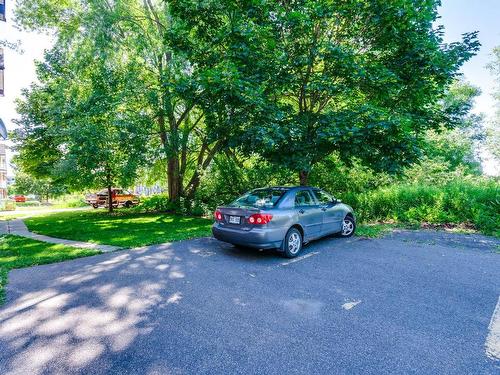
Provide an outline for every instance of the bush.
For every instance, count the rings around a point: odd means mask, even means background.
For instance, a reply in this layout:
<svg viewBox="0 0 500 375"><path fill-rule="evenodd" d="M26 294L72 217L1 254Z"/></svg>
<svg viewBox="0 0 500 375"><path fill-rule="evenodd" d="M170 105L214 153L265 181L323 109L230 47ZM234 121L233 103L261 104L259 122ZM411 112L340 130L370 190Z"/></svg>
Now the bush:
<svg viewBox="0 0 500 375"><path fill-rule="evenodd" d="M480 180L476 181L461 182L455 181L442 186L416 185L395 185L360 194L346 193L341 196L342 200L353 206L360 222L389 221L408 223L418 223L425 222L435 224L441 224L450 223L454 224L467 223L473 224L477 229L488 234L500 235L500 184L494 180L486 181Z"/></svg>
<svg viewBox="0 0 500 375"><path fill-rule="evenodd" d="M0 210L3 211L14 211L16 208L16 202L13 201L9 199L1 199L0 202Z"/></svg>
<svg viewBox="0 0 500 375"><path fill-rule="evenodd" d="M167 212L171 213L195 216L202 216L210 214L211 210L207 205L197 200L192 201L182 198L181 198L177 204L169 202L167 194L158 194L143 198L142 197L140 204L133 209L140 212Z"/></svg>
<svg viewBox="0 0 500 375"><path fill-rule="evenodd" d="M319 187L337 196L348 193L360 193L374 190L381 187L389 185L393 181L393 177L385 173L379 172L378 173L369 168L364 166L358 161L354 159L351 166L346 165L335 155L331 155L320 163L316 164L312 170L309 179L309 185Z"/></svg>
<svg viewBox="0 0 500 375"><path fill-rule="evenodd" d="M88 206L84 199L84 194L82 193L72 193L74 194L70 194L64 195L52 201L51 204L53 207L60 208L75 208Z"/></svg>
<svg viewBox="0 0 500 375"><path fill-rule="evenodd" d="M153 212L168 212L177 211L177 207L168 201L168 194L159 194L153 195L148 197L142 198L139 204L135 209L140 211Z"/></svg>
<svg viewBox="0 0 500 375"><path fill-rule="evenodd" d="M316 166L311 173L310 184L324 189L353 207L360 222L387 222L417 224L424 222L432 224L469 224L481 231L488 234L500 235L500 184L498 180L463 174L462 171L440 175L415 170L413 176L392 176L382 173L377 173L360 165L355 160L350 168L339 161L338 157L332 156ZM166 194L157 195L143 199L137 209L143 211L160 211L199 216L211 214L217 206L229 203L244 192L259 187L275 185L298 185L296 173L274 166L255 157L244 160L237 160L220 154L202 177L200 186L193 200L181 199L176 206L170 203ZM437 166L429 166L436 170Z"/></svg>
<svg viewBox="0 0 500 375"><path fill-rule="evenodd" d="M75 199L67 200L67 201L63 203L64 207L69 208L75 208L88 206L88 204L82 199L84 198L78 198L80 199Z"/></svg>
<svg viewBox="0 0 500 375"><path fill-rule="evenodd" d="M211 214L216 207L231 202L239 196L246 192L256 188L277 185L295 185L298 183L296 173L286 169L275 166L257 157L252 157L239 160L223 155L218 155L215 159L211 167L202 177L200 186L191 205L185 205L186 208L192 207L199 211L203 210L205 214Z"/></svg>
<svg viewBox="0 0 500 375"><path fill-rule="evenodd" d="M17 206L20 207L37 207L41 205L41 202L37 201L27 201L23 202L17 202Z"/></svg>

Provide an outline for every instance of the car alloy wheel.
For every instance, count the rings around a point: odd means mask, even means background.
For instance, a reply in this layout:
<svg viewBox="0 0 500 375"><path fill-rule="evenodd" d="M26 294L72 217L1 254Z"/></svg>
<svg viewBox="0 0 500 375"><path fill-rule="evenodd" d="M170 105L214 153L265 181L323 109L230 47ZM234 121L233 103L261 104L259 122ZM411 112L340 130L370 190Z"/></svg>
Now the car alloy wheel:
<svg viewBox="0 0 500 375"><path fill-rule="evenodd" d="M291 258L295 257L301 251L302 247L302 236L297 228L291 228L287 233L283 242L283 246L284 256Z"/></svg>
<svg viewBox="0 0 500 375"><path fill-rule="evenodd" d="M352 235L355 229L355 225L353 219L349 217L346 217L343 221L343 225L341 235L344 237L348 237Z"/></svg>
<svg viewBox="0 0 500 375"><path fill-rule="evenodd" d="M301 241L300 237L298 233L292 233L289 238L288 243L288 248L289 252L293 254L297 253L300 249L301 245Z"/></svg>

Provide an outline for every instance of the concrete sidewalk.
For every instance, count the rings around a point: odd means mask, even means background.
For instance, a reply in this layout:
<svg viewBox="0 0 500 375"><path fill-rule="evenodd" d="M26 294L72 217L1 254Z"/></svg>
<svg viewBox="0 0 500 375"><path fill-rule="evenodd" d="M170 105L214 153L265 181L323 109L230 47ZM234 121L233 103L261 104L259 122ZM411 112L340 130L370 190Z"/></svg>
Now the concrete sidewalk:
<svg viewBox="0 0 500 375"><path fill-rule="evenodd" d="M124 249L117 246L98 244L80 241L76 241L51 237L30 232L22 219L14 219L0 222L0 234L11 234L25 237L49 243L58 244L75 247L89 249L99 250L105 253Z"/></svg>
<svg viewBox="0 0 500 375"><path fill-rule="evenodd" d="M0 235L9 234L9 228L8 221L6 220L4 221L0 221Z"/></svg>

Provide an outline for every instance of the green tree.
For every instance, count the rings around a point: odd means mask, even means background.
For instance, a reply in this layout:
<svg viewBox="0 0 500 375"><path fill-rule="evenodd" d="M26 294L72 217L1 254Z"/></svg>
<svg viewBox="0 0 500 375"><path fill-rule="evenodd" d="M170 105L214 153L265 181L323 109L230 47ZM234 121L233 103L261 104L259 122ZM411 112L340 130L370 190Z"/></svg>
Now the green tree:
<svg viewBox="0 0 500 375"><path fill-rule="evenodd" d="M32 30L48 30L55 33L61 46L70 45L75 49L75 41L86 40L99 43L105 40L111 44L124 63L134 67L137 74L127 87L142 103L141 110L144 117L148 119L150 159L150 164L164 163L170 200L176 201L181 196L193 197L200 182L200 176L209 166L215 155L227 145L231 133L225 128L239 125L243 117L246 99L250 95L255 96L259 94L258 87L243 69L258 61L249 46L259 43L259 33L251 28L252 20L262 18L262 12L252 15L258 7L251 4L238 4L232 1L196 3L198 2L119 0L112 2L95 0L85 1L21 0L16 12L18 26ZM193 19L206 21L198 30L191 29ZM237 107L240 121L236 122ZM102 64L109 64L113 62L103 60Z"/></svg>
<svg viewBox="0 0 500 375"><path fill-rule="evenodd" d="M54 68L49 60L41 78L57 82L30 92L22 120L32 137L24 137L26 166L37 173L52 168L67 150L63 123L78 123L77 118L85 119L91 135L99 124L117 124L116 103L121 112L141 115L132 124L142 123L150 136L146 140L148 164L164 164L170 200L194 196L202 176L218 153L229 148L241 149L248 154L257 153L279 166L298 172L301 183L306 183L313 166L335 152L347 165L356 157L372 168L394 171L418 158L425 130L439 128L450 116L440 105L444 89L452 80L459 66L477 50L476 34L466 34L462 42L443 45L441 28L433 29L438 1L425 1L416 5L413 0L367 1L302 0L291 2L269 1L244 2L229 0L189 1L117 0L112 2L97 0L19 0L17 24L24 29L52 31L57 39L57 53L63 56ZM104 83L115 64L131 72L123 84ZM95 95L100 101L87 99L110 85L111 98ZM82 68L82 64L94 67L100 80ZM88 86L72 85L62 80L92 82ZM95 64L79 57L97 56ZM129 133L141 132L143 127L134 127ZM88 136L88 150L95 140ZM97 109L81 104L94 103ZM53 110L46 110L46 100Z"/></svg>
<svg viewBox="0 0 500 375"><path fill-rule="evenodd" d="M493 49L493 60L488 66L492 74L494 75L497 86L495 91L493 95L495 99L496 103L496 112L494 116L490 127L487 132L487 146L494 158L497 163L500 163L500 46Z"/></svg>
<svg viewBox="0 0 500 375"><path fill-rule="evenodd" d="M32 194L38 196L40 200L48 201L49 197L55 197L63 194L67 192L67 187L49 179L37 179L18 171L16 174L15 184L8 190L13 194L30 195Z"/></svg>
<svg viewBox="0 0 500 375"><path fill-rule="evenodd" d="M437 129L427 130L422 148L424 157L437 163L441 162L447 166L444 170L451 172L460 169L467 174L481 175L481 165L479 157L479 148L484 143L485 131L483 124L483 116L471 113L475 98L481 94L480 89L468 83L461 78L452 83L446 91L441 103L443 112L447 114L445 122Z"/></svg>
<svg viewBox="0 0 500 375"><path fill-rule="evenodd" d="M16 161L24 171L40 178L52 178L64 181L69 188L77 190L107 186L109 194L114 184L127 186L133 182L144 158L148 133L138 104L131 92L125 88L133 77L133 67L122 64L120 57L109 42L89 43L89 39L81 39L68 46L60 41L46 54L44 63L38 65L37 71L40 82L24 92L24 100L19 102L18 111L22 116L18 122L20 126L14 135L19 153ZM110 198L109 211L113 209Z"/></svg>
<svg viewBox="0 0 500 375"><path fill-rule="evenodd" d="M348 164L355 158L378 170L396 171L420 157L421 140L426 130L439 128L443 122L451 123L439 104L445 89L453 80L460 66L479 49L476 33L465 34L461 42L444 45L442 27L434 28L439 1L416 2L411 0L385 1L365 1L300 0L292 2L273 2L274 6L269 16L269 22L274 32L275 47L273 53L266 56L268 66L274 69L261 113L243 134L243 144L248 152L256 150L268 160L298 172L301 184L306 184L312 167L334 151Z"/></svg>

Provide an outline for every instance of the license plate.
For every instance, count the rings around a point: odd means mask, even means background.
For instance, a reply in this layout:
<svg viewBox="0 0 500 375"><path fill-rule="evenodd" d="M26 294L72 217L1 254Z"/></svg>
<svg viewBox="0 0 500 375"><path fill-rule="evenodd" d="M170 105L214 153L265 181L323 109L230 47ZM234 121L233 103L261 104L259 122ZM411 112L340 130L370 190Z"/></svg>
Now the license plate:
<svg viewBox="0 0 500 375"><path fill-rule="evenodd" d="M240 224L240 219L242 219L238 216L229 216L229 223L234 224Z"/></svg>

